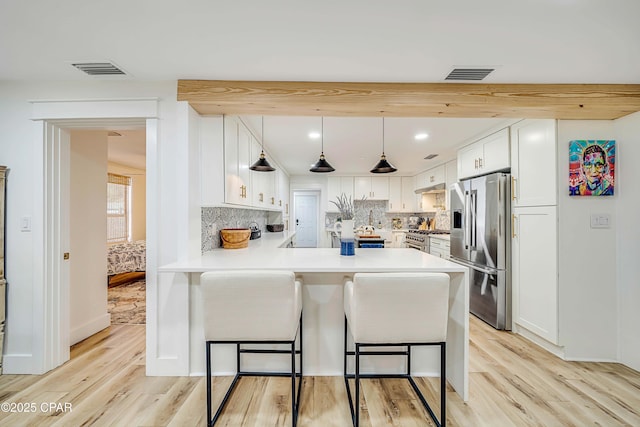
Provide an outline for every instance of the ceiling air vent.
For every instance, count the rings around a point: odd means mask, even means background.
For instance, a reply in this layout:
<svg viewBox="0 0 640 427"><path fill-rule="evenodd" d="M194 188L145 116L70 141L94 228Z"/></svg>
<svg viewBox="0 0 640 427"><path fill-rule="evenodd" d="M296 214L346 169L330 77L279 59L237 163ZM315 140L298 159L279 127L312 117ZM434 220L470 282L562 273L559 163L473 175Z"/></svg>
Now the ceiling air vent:
<svg viewBox="0 0 640 427"><path fill-rule="evenodd" d="M490 68L454 68L448 75L444 80L472 80L477 81L482 80L495 69Z"/></svg>
<svg viewBox="0 0 640 427"><path fill-rule="evenodd" d="M110 62L78 62L76 63L72 63L73 66L87 74L93 76L123 76L127 74L124 71L112 63Z"/></svg>
<svg viewBox="0 0 640 427"><path fill-rule="evenodd" d="M426 160L430 160L438 156L438 154L430 154L423 158Z"/></svg>

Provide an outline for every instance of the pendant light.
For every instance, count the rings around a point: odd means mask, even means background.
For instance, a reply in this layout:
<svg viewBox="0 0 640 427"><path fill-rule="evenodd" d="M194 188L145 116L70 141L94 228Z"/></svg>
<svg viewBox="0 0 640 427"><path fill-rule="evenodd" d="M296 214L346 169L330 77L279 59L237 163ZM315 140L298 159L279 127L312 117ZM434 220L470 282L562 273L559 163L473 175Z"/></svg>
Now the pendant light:
<svg viewBox="0 0 640 427"><path fill-rule="evenodd" d="M263 172L270 172L276 170L268 162L265 157L264 150L264 116L262 116L262 120L261 147L261 153L259 158L249 169L254 171Z"/></svg>
<svg viewBox="0 0 640 427"><path fill-rule="evenodd" d="M373 169L370 170L371 173L390 173L398 170L390 164L386 159L384 151L384 116L382 119L382 154L380 160Z"/></svg>
<svg viewBox="0 0 640 427"><path fill-rule="evenodd" d="M319 159L310 169L311 172L322 173L332 172L336 170L326 161L323 151L324 130L323 127L323 116L321 119L321 139L322 147L321 154Z"/></svg>

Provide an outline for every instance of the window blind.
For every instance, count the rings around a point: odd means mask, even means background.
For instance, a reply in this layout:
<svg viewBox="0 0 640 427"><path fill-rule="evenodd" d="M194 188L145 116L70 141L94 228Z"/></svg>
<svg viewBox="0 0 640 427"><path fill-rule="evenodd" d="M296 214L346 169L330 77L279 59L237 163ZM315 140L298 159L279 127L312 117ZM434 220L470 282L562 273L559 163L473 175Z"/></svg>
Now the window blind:
<svg viewBox="0 0 640 427"><path fill-rule="evenodd" d="M109 173L107 187L107 243L112 243L125 242L130 240L130 192L132 180L131 177Z"/></svg>

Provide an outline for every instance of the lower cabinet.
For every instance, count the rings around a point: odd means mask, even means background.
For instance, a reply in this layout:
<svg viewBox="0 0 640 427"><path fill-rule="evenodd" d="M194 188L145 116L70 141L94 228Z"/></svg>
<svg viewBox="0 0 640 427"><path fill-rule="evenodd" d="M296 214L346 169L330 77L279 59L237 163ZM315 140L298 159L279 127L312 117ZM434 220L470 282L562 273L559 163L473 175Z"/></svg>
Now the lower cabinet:
<svg viewBox="0 0 640 427"><path fill-rule="evenodd" d="M559 344L558 258L557 241L557 206L537 206L533 207L514 208L512 215L512 248L513 320L516 325L523 327L555 345Z"/></svg>
<svg viewBox="0 0 640 427"><path fill-rule="evenodd" d="M445 239L441 239L436 237L429 237L429 253L432 255L447 259L450 257L450 241Z"/></svg>

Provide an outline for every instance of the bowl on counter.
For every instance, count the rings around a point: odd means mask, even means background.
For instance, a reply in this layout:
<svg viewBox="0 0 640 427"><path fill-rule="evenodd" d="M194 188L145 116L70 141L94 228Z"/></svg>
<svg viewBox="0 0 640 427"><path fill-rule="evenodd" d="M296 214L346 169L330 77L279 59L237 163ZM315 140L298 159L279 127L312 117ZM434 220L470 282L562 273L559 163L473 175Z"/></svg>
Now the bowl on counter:
<svg viewBox="0 0 640 427"><path fill-rule="evenodd" d="M270 232L282 232L284 229L284 224L267 224L267 230Z"/></svg>
<svg viewBox="0 0 640 427"><path fill-rule="evenodd" d="M244 248L248 247L248 243L250 239L251 233L251 229L247 228L225 228L220 230L220 235L224 249L233 249Z"/></svg>

